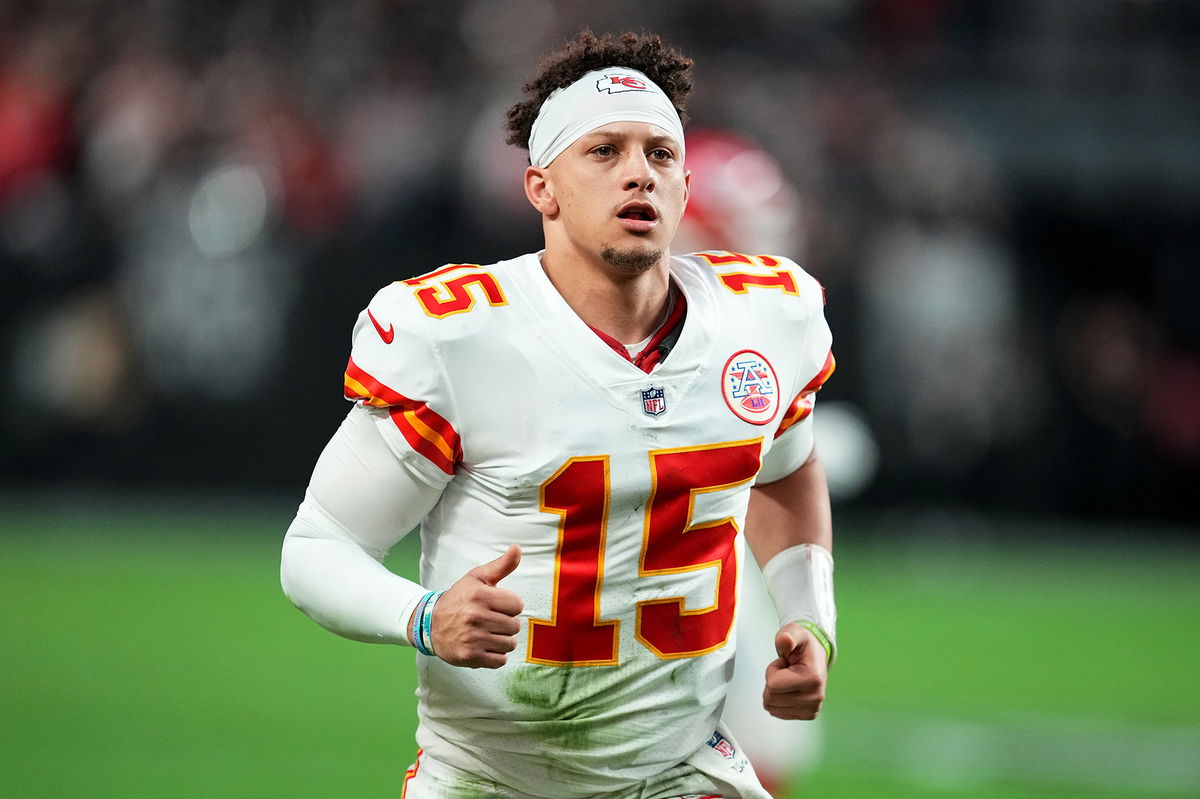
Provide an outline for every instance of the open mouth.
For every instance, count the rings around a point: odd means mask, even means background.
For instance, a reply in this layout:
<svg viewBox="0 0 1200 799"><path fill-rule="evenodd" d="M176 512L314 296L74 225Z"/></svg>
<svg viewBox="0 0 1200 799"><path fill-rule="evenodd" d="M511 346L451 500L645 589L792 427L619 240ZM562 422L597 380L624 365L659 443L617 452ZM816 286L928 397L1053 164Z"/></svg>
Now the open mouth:
<svg viewBox="0 0 1200 799"><path fill-rule="evenodd" d="M649 234L657 227L658 212L651 203L637 201L628 203L620 208L617 214L620 225L628 232L637 235Z"/></svg>
<svg viewBox="0 0 1200 799"><path fill-rule="evenodd" d="M625 220L647 222L652 222L657 220L657 212L653 206L645 203L632 203L623 207L617 214L618 218Z"/></svg>

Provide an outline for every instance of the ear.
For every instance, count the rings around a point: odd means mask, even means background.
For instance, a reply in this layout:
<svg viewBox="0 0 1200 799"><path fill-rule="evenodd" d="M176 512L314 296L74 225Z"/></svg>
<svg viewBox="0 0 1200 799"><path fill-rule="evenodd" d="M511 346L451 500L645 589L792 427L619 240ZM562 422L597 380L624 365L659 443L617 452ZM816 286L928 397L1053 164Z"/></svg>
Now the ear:
<svg viewBox="0 0 1200 799"><path fill-rule="evenodd" d="M526 170L524 176L524 187L527 198L533 207L544 216L554 216L558 211L558 203L552 187L544 169L530 165Z"/></svg>
<svg viewBox="0 0 1200 799"><path fill-rule="evenodd" d="M684 185L684 190L683 205L686 209L686 205L690 197L690 179L692 174L689 170L685 170Z"/></svg>

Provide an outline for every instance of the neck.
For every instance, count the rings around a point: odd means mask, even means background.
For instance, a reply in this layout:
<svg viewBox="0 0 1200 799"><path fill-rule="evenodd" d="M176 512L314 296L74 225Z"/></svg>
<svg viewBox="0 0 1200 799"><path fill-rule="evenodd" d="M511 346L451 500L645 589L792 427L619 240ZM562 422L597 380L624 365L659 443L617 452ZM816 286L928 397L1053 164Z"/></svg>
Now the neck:
<svg viewBox="0 0 1200 799"><path fill-rule="evenodd" d="M577 259L567 258L548 249L542 256L542 266L551 282L566 302L585 323L606 333L622 343L638 342L650 336L661 323L668 303L670 281L667 256L643 272L630 274L599 259Z"/></svg>

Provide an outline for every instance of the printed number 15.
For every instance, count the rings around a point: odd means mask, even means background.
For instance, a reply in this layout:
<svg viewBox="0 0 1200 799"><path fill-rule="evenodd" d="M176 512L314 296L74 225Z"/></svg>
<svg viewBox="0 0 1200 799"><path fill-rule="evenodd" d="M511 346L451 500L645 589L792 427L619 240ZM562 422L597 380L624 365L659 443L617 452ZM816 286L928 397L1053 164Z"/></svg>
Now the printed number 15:
<svg viewBox="0 0 1200 799"><path fill-rule="evenodd" d="M663 575L703 569L716 569L717 581L715 604L703 609L687 610L683 596L638 602L635 633L638 640L662 659L691 657L713 651L726 644L732 627L736 597L737 568L735 543L737 528L732 518L698 521L693 518L696 494L732 488L752 480L760 467L761 439L649 452L652 486L645 516L639 576ZM618 661L620 619L600 619L610 482L608 455L571 458L541 486L541 510L560 516L551 619L530 619L527 661L546 665L615 665Z"/></svg>

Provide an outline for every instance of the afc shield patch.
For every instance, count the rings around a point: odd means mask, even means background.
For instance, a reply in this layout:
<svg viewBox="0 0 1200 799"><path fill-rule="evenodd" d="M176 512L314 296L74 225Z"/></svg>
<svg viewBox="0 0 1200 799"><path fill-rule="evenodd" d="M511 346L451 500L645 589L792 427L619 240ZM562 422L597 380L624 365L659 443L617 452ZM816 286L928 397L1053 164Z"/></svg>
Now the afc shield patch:
<svg viewBox="0 0 1200 799"><path fill-rule="evenodd" d="M642 410L648 415L655 416L662 414L666 410L665 387L652 387L641 391Z"/></svg>
<svg viewBox="0 0 1200 799"><path fill-rule="evenodd" d="M764 356L754 350L742 350L731 356L725 366L722 376L722 392L727 405L734 414L744 421L758 425L767 424L775 418L779 407L777 379L773 368Z"/></svg>

